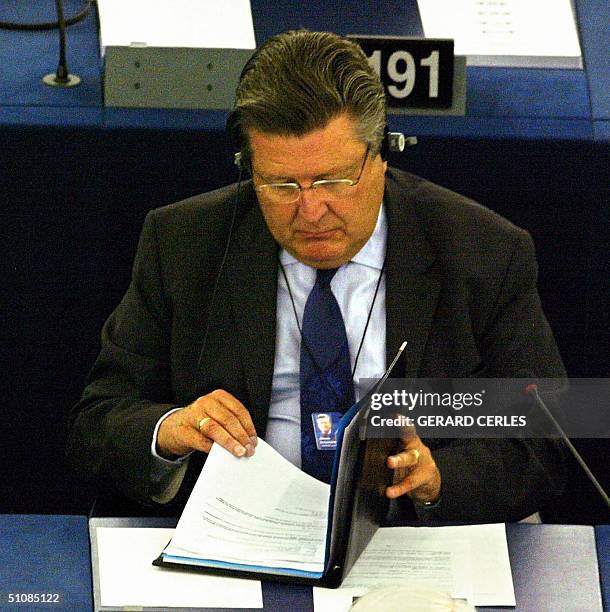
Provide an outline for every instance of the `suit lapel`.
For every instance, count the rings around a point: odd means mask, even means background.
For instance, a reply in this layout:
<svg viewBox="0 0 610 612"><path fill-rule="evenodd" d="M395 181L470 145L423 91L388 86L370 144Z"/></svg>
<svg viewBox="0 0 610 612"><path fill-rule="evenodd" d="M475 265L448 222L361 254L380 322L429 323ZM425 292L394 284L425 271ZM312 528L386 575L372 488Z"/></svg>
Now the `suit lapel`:
<svg viewBox="0 0 610 612"><path fill-rule="evenodd" d="M440 287L440 280L432 265L436 256L421 228L413 207L413 186L395 178L390 174L386 179L386 187L384 197L388 220L388 236L386 254L386 360L390 363L404 339L408 342L405 352L405 363L404 376L409 377L417 376L438 298Z"/></svg>
<svg viewBox="0 0 610 612"><path fill-rule="evenodd" d="M250 401L247 406L250 411L258 434L264 436L270 399L274 362L277 268L277 245L267 228L257 205L252 191L244 186L244 193L241 197L245 213L239 213L231 239L227 259L220 275L205 327L207 332L201 345L200 357L195 378L195 397L220 385L224 388L247 391Z"/></svg>
<svg viewBox="0 0 610 612"><path fill-rule="evenodd" d="M246 383L250 398L254 405L254 414L261 415L262 421L255 424L260 434L264 435L271 393L275 351L276 321L276 295L277 291L278 247L267 227L258 207L254 205L236 232L234 246L227 263L229 295L235 327L238 352L241 358L246 378Z"/></svg>

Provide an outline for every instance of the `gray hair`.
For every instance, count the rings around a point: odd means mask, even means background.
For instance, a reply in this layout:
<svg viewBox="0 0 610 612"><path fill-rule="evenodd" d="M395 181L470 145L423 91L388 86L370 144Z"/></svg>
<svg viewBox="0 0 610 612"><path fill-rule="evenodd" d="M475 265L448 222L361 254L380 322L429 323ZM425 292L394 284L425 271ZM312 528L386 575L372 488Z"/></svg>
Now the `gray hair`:
<svg viewBox="0 0 610 612"><path fill-rule="evenodd" d="M244 154L249 155L248 130L252 129L269 134L302 136L314 130L325 127L330 120L346 112L357 121L357 135L370 149L373 154L378 153L383 139L386 119L385 96L379 77L370 65L362 49L354 42L330 32L314 32L299 30L285 32L271 37L255 52L243 69L237 89L233 118L237 125L239 144Z"/></svg>

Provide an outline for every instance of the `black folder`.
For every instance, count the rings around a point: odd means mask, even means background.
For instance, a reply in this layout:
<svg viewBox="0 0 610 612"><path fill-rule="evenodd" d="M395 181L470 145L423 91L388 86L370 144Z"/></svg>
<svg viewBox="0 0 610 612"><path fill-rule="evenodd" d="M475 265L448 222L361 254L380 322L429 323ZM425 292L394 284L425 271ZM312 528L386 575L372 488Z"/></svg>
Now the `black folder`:
<svg viewBox="0 0 610 612"><path fill-rule="evenodd" d="M362 399L358 402L344 415L339 423L336 434L337 444L331 480L324 570L320 578L273 572L273 568L251 569L246 566L233 567L184 563L166 560L163 553L152 563L158 567L180 568L235 577L311 585L329 588L338 588L387 515L389 503L384 491L392 482L392 473L386 464L386 458L395 449L395 439L367 438L371 397L378 391L394 369L407 343L403 343L384 375L378 380Z"/></svg>

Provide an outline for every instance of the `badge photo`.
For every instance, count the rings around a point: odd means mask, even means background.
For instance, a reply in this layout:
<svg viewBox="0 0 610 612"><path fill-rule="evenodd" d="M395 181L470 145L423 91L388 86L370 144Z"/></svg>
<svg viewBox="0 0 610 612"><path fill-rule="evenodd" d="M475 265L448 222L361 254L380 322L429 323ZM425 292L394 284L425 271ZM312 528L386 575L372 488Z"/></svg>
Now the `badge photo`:
<svg viewBox="0 0 610 612"><path fill-rule="evenodd" d="M336 448L336 430L338 423L342 416L340 412L330 412L326 413L312 413L312 418L317 450L329 450L334 451Z"/></svg>

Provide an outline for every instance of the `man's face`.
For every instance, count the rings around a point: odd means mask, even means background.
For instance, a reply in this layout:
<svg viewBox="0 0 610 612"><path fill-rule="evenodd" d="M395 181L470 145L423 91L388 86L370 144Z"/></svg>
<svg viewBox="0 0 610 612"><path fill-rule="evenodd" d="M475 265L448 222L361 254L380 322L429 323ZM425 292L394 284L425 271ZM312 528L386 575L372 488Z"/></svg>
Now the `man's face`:
<svg viewBox="0 0 610 612"><path fill-rule="evenodd" d="M322 434L327 434L331 431L332 427L332 423L331 422L330 417L325 415L326 416L319 416L317 419L317 424L319 429Z"/></svg>
<svg viewBox="0 0 610 612"><path fill-rule="evenodd" d="M263 193L258 193L259 204L270 231L278 243L301 262L316 268L335 268L349 261L369 239L375 227L384 191L384 176L387 166L378 154L365 157L367 146L357 138L355 129L356 123L349 115L343 114L333 119L323 128L300 137L269 134L251 130L249 134L254 185L258 186L263 184L294 182L306 188L314 181L325 179L357 179L361 168L362 172L359 182L340 197L326 195L319 190L302 190L297 201L288 204L272 201Z"/></svg>

